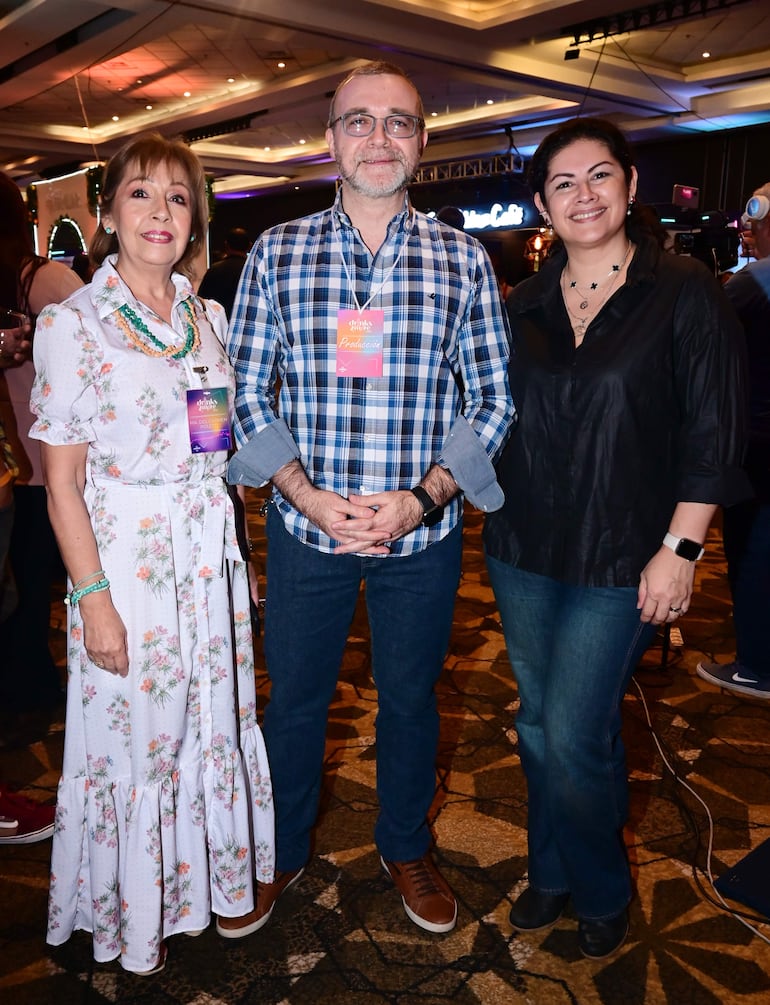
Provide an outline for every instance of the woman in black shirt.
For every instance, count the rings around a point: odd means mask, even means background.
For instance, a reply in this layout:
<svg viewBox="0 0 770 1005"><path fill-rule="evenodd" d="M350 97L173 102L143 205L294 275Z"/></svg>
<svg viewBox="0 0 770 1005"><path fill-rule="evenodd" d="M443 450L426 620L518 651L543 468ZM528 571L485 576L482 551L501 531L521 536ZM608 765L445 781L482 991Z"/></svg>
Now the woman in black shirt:
<svg viewBox="0 0 770 1005"><path fill-rule="evenodd" d="M546 137L533 157L530 174L537 207L561 240L541 271L515 288L508 302L513 338L510 385L521 419L499 462L497 475L507 498L504 507L487 518L484 537L489 570L521 699L516 725L529 796L528 886L513 905L510 921L518 931L536 931L554 924L571 898L579 919L578 940L583 955L597 960L616 952L627 936L631 880L622 834L627 814L628 789L621 733L621 702L635 666L660 625L673 622L689 608L695 569L716 505L729 505L748 494L745 478L739 469L744 423L743 359L739 324L716 281L699 262L665 253L646 212L635 203L637 175L625 137L607 121L587 118L568 121Z"/></svg>

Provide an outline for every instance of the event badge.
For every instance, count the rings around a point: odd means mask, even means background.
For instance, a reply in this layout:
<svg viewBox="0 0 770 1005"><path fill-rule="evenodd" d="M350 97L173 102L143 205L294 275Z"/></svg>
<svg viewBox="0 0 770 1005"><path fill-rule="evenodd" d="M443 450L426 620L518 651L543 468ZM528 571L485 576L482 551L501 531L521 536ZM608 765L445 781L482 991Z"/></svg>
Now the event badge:
<svg viewBox="0 0 770 1005"><path fill-rule="evenodd" d="M362 377L381 377L383 372L384 311L372 309L359 310L353 309L341 309L338 313L336 357L336 375L341 378Z"/></svg>
<svg viewBox="0 0 770 1005"><path fill-rule="evenodd" d="M229 416L227 387L207 388L189 389L187 393L187 406L191 448L193 453L210 452L231 449L232 443Z"/></svg>

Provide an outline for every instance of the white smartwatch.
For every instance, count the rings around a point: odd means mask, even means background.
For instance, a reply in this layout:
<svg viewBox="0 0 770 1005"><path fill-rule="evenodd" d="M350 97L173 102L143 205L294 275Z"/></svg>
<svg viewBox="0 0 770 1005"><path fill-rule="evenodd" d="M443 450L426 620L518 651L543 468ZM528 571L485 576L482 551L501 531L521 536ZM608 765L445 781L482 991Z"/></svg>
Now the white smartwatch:
<svg viewBox="0 0 770 1005"><path fill-rule="evenodd" d="M674 553L690 562L696 562L703 557L705 550L703 545L690 539L677 537L669 532L664 535L663 544L671 549Z"/></svg>

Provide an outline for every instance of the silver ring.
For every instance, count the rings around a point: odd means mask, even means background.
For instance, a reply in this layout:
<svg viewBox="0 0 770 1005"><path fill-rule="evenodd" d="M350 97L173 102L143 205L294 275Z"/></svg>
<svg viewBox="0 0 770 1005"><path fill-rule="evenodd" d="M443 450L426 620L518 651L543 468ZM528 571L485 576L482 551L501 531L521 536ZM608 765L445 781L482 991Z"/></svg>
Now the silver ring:
<svg viewBox="0 0 770 1005"><path fill-rule="evenodd" d="M682 609L681 607L676 607L670 606L669 611L670 609L670 612L678 614L681 613Z"/></svg>

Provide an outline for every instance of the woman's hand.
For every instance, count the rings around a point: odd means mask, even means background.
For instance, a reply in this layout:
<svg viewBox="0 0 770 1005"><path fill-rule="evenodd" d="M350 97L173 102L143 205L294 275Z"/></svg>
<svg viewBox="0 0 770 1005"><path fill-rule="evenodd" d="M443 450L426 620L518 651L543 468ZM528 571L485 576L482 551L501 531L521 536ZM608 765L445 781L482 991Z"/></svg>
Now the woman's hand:
<svg viewBox="0 0 770 1005"><path fill-rule="evenodd" d="M641 621L656 624L671 623L688 610L693 590L695 563L679 557L669 548L663 544L641 572L637 607L639 608Z"/></svg>
<svg viewBox="0 0 770 1005"><path fill-rule="evenodd" d="M93 664L101 669L125 678L129 670L126 627L112 602L108 591L100 591L81 598L79 605L83 621L83 634L86 653Z"/></svg>

